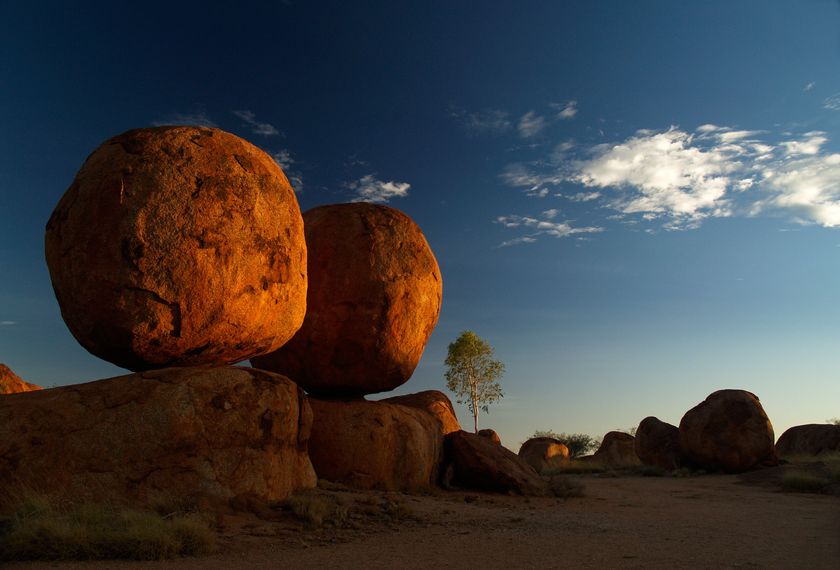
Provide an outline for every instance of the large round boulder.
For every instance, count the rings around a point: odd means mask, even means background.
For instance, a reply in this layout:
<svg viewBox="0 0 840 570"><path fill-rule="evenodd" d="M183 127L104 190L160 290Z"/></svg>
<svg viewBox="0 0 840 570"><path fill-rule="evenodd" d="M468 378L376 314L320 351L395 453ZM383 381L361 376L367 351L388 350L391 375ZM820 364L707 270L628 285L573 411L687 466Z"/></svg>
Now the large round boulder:
<svg viewBox="0 0 840 570"><path fill-rule="evenodd" d="M421 230L408 216L390 207L366 203L354 203L318 207L304 214L309 273L306 317L300 330L289 343L278 350L251 360L255 366L287 375L311 393L323 397L350 397L392 390L407 381L417 365L438 318L442 299L442 279L436 260Z"/></svg>
<svg viewBox="0 0 840 570"><path fill-rule="evenodd" d="M640 465L641 463L635 451L635 437L625 432L615 431L610 431L603 438L601 444L592 457L593 461L606 466L617 467L626 467Z"/></svg>
<svg viewBox="0 0 840 570"><path fill-rule="evenodd" d="M435 485L438 478L443 449L443 436L439 422L425 410L377 401L354 400L346 401L309 398L313 413L312 435L309 444L309 454L318 477L354 488L396 491L414 491L427 489Z"/></svg>
<svg viewBox="0 0 840 570"><path fill-rule="evenodd" d="M679 426L680 447L690 460L702 468L732 472L740 472L763 465L775 465L777 461L774 445L774 434L772 425L756 396L748 391L729 389L714 392L684 415Z"/></svg>
<svg viewBox="0 0 840 570"><path fill-rule="evenodd" d="M777 453L781 456L802 455L817 455L821 453L840 452L840 425L828 424L808 424L789 428L779 438L776 444Z"/></svg>
<svg viewBox="0 0 840 570"><path fill-rule="evenodd" d="M300 328L306 309L306 251L299 205L285 175L271 157L243 139L217 129L193 127L160 127L131 130L105 142L89 156L50 217L46 232L46 259L62 315L72 334L91 353L124 368L139 370L167 367L234 363L279 348Z"/></svg>
<svg viewBox="0 0 840 570"><path fill-rule="evenodd" d="M675 426L662 421L655 417L649 416L641 421L636 431L634 445L635 452L642 463L660 468L667 471L674 470L682 465L681 454L679 444L679 429Z"/></svg>
<svg viewBox="0 0 840 570"><path fill-rule="evenodd" d="M541 473L552 468L557 467L569 461L569 451L567 446L558 440L550 437L536 437L528 440L521 445L518 455L539 473Z"/></svg>
<svg viewBox="0 0 840 570"><path fill-rule="evenodd" d="M425 410L439 421L443 435L460 430L461 428L450 399L442 392L435 390L426 391L383 399L382 402L396 404Z"/></svg>
<svg viewBox="0 0 840 570"><path fill-rule="evenodd" d="M16 374L5 364L0 363L0 395L41 390L40 386L26 382Z"/></svg>
<svg viewBox="0 0 840 570"><path fill-rule="evenodd" d="M0 397L0 503L5 493L20 492L20 484L43 493L120 503L145 504L166 498L188 501L210 499L226 501L245 494L269 501L281 500L298 489L315 487L316 477L306 450L313 416L304 392L287 378L267 372L241 367L174 368L137 373L89 383Z"/></svg>

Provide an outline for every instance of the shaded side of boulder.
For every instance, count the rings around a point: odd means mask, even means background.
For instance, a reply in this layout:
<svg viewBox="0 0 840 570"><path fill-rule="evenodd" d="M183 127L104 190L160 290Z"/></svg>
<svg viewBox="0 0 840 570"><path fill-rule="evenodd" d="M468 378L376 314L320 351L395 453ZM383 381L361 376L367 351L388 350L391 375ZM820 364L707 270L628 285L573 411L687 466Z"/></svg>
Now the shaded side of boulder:
<svg viewBox="0 0 840 570"><path fill-rule="evenodd" d="M528 440L521 446L518 455L539 473L561 465L569 461L569 451L567 446L558 440L550 437L536 437Z"/></svg>
<svg viewBox="0 0 840 570"><path fill-rule="evenodd" d="M418 225L402 212L386 206L367 203L352 203L318 207L303 213L308 260L307 312L302 327L289 343L274 352L251 359L255 366L287 375L311 394L326 398L348 398L392 390L408 380L419 362L428 339L438 320L442 298L442 277L435 257Z"/></svg>
<svg viewBox="0 0 840 570"><path fill-rule="evenodd" d="M281 347L301 326L306 310L307 267L303 220L294 191L279 166L268 154L241 138L221 130L202 127L166 126L131 130L107 140L88 157L53 212L46 227L45 252L51 279L64 321L77 341L91 353L126 369L143 370L168 367L233 364Z"/></svg>
<svg viewBox="0 0 840 570"><path fill-rule="evenodd" d="M682 456L679 445L679 427L664 422L653 416L649 416L641 421L636 431L634 445L635 452L642 463L660 468L667 471L676 469L683 464Z"/></svg>
<svg viewBox="0 0 840 570"><path fill-rule="evenodd" d="M601 444L598 449L593 455L593 460L606 466L620 467L640 465L641 463L635 451L635 439L632 435L618 431L611 431L604 435Z"/></svg>
<svg viewBox="0 0 840 570"><path fill-rule="evenodd" d="M443 450L443 435L438 420L424 410L390 403L360 400L342 401L310 398L313 414L313 426L309 449L310 456L318 477L359 489L402 490L427 490L437 482Z"/></svg>
<svg viewBox="0 0 840 570"><path fill-rule="evenodd" d="M679 426L680 446L684 454L698 466L711 470L722 470L728 472L739 472L761 466L776 465L778 461L775 450L773 428L757 397L749 391L730 389L714 392L684 415Z"/></svg>
<svg viewBox="0 0 840 570"><path fill-rule="evenodd" d="M828 424L808 424L791 427L782 434L776 443L776 450L780 456L803 455L815 455L828 452L840 452L840 425Z"/></svg>
<svg viewBox="0 0 840 570"><path fill-rule="evenodd" d="M39 386L26 382L16 374L5 364L0 363L0 395L34 391L43 389Z"/></svg>
<svg viewBox="0 0 840 570"><path fill-rule="evenodd" d="M165 369L0 398L0 492L13 490L22 485L47 493L133 504L145 504L163 498L229 500L237 495L250 494L267 501L280 500L299 489L315 487L316 477L306 450L312 421L311 410L301 389L285 377L243 367Z"/></svg>
<svg viewBox="0 0 840 570"><path fill-rule="evenodd" d="M532 496L543 496L546 492L546 485L533 468L516 454L488 438L463 431L457 431L446 435L446 464L451 467L453 483L459 487L484 491Z"/></svg>
<svg viewBox="0 0 840 570"><path fill-rule="evenodd" d="M411 394L392 397L381 400L383 402L401 405L425 410L438 420L441 426L443 435L460 430L461 427L450 399L442 392L435 390L430 390Z"/></svg>
<svg viewBox="0 0 840 570"><path fill-rule="evenodd" d="M489 439L495 443L501 446L501 441L500 437L496 431L492 429L486 428L478 431L478 435Z"/></svg>

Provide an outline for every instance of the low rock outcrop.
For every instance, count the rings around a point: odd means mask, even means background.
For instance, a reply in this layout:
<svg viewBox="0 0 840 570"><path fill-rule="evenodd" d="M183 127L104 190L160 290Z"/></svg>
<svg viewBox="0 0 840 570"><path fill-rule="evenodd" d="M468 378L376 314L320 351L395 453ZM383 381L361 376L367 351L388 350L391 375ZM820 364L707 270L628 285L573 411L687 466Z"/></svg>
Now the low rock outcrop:
<svg viewBox="0 0 840 570"><path fill-rule="evenodd" d="M24 381L7 366L4 364L0 363L0 395L41 390L41 387Z"/></svg>
<svg viewBox="0 0 840 570"><path fill-rule="evenodd" d="M301 327L306 309L307 268L303 221L294 191L280 168L269 155L243 139L218 129L173 126L131 130L106 141L89 156L53 212L46 227L45 252L52 283L65 323L79 343L92 354L132 371L178 366L222 365L235 363L279 348Z"/></svg>
<svg viewBox="0 0 840 570"><path fill-rule="evenodd" d="M447 466L451 466L452 483L460 487L491 492L538 496L546 494L546 484L532 467L517 455L504 447L495 443L491 439L462 431L449 433L445 438Z"/></svg>
<svg viewBox="0 0 840 570"><path fill-rule="evenodd" d="M302 390L285 377L246 367L164 369L0 398L0 492L12 490L22 483L41 491L99 500L144 504L162 497L208 499L226 501L240 495L252 495L267 501L282 500L297 489L315 487L316 477L307 453L312 414Z"/></svg>
<svg viewBox="0 0 840 570"><path fill-rule="evenodd" d="M655 466L667 471L674 470L683 464L682 456L679 445L679 429L675 426L662 421L655 417L649 416L641 421L636 431L634 445L635 452L641 462L647 465Z"/></svg>
<svg viewBox="0 0 840 570"><path fill-rule="evenodd" d="M598 449L593 455L593 460L605 466L622 467L640 465L641 463L635 451L634 437L627 433L616 431L611 431L604 436L601 444Z"/></svg>
<svg viewBox="0 0 840 570"><path fill-rule="evenodd" d="M358 489L415 490L427 489L437 482L443 448L443 436L439 421L423 409L383 402L359 400L343 401L309 398L313 413L312 434L309 445L309 453L318 477Z"/></svg>
<svg viewBox="0 0 840 570"><path fill-rule="evenodd" d="M558 467L569 460L569 451L567 446L558 440L550 437L536 437L528 440L521 446L518 455L540 474L547 470L554 467Z"/></svg>
<svg viewBox="0 0 840 570"><path fill-rule="evenodd" d="M501 445L501 441L500 437L497 432L492 429L486 428L487 429L482 429L478 431L478 435L489 439L495 443Z"/></svg>
<svg viewBox="0 0 840 570"><path fill-rule="evenodd" d="M761 466L778 464L774 443L773 427L756 396L748 391L729 389L714 392L684 415L679 426L680 447L690 460L701 467L712 470L722 470L728 472L739 472Z"/></svg>
<svg viewBox="0 0 840 570"><path fill-rule="evenodd" d="M808 424L791 427L782 434L776 443L776 451L780 456L801 455L816 455L829 452L840 452L840 425L828 424Z"/></svg>
<svg viewBox="0 0 840 570"><path fill-rule="evenodd" d="M424 410L428 412L439 421L443 435L460 430L461 428L450 399L442 392L435 390L430 390L411 394L392 397L381 400L382 402L401 405Z"/></svg>
<svg viewBox="0 0 840 570"><path fill-rule="evenodd" d="M311 394L326 398L354 397L391 390L408 381L419 361L428 339L438 320L442 297L442 278L436 259L417 224L401 211L385 206L367 203L354 203L323 206L307 211L304 218L308 263L307 311L303 325L291 341L277 351L252 359L255 366L287 375Z"/></svg>

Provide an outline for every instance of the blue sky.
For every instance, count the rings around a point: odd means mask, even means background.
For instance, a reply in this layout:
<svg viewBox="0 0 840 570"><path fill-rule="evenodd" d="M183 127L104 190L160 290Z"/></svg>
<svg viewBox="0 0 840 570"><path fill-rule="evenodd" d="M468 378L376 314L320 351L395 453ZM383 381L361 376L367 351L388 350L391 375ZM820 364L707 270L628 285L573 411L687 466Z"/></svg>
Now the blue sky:
<svg viewBox="0 0 840 570"><path fill-rule="evenodd" d="M444 303L438 327L413 378L396 393L443 388L446 346L466 328L489 340L507 366L505 397L480 424L497 430L513 448L537 428L593 433L634 426L648 414L677 424L682 414L716 388L748 388L761 398L778 434L789 426L840 416L840 23L840 3L831 0L662 2L367 2L247 2L219 7L205 3L0 3L0 254L0 359L27 380L52 387L122 373L81 349L62 323L43 257L43 225L87 155L107 138L134 127L174 123L211 124L244 137L273 155L293 181L302 208L363 198L381 201L406 212L420 224L437 256L444 278Z"/></svg>

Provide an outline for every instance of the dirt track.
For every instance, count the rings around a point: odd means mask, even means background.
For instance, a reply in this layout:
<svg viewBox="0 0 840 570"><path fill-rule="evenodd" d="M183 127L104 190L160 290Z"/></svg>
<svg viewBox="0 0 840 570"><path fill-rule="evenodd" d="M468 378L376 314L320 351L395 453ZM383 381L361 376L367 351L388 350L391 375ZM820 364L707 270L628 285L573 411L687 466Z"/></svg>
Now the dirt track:
<svg viewBox="0 0 840 570"><path fill-rule="evenodd" d="M584 478L586 496L574 499L529 499L456 493L420 497L398 496L412 516L395 523L370 524L356 528L312 531L280 529L277 524L254 519L226 521L222 552L211 557L151 563L17 564L10 568L91 568L196 569L219 568L243 569L310 568L599 568L755 568L840 569L840 498L820 495L783 493L758 485L746 485L733 476L716 475L693 478ZM363 494L346 492L347 497L357 501Z"/></svg>

